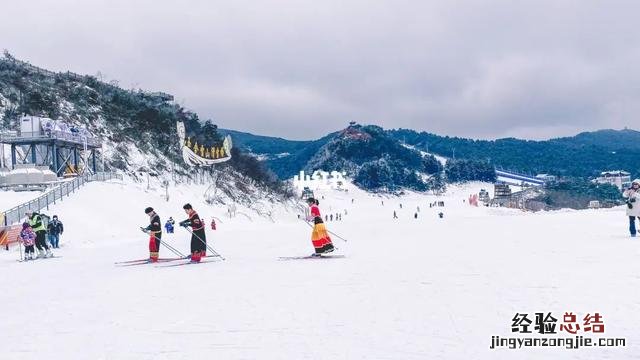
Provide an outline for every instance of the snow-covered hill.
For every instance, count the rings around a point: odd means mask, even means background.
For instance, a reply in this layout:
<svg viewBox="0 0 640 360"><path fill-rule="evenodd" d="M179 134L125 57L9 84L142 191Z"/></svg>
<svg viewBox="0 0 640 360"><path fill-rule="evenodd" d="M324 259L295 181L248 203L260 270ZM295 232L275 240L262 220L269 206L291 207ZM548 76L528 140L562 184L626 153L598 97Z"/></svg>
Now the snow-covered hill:
<svg viewBox="0 0 640 360"><path fill-rule="evenodd" d="M108 83L94 76L69 73L55 73L20 61L6 53L0 60L0 131L19 130L21 113L60 120L67 124L84 128L102 144L98 157L99 168L105 165L107 171L117 171L137 180L146 182L149 176L161 181L170 179L188 183L203 176L203 170L196 171L185 164L182 158L176 124L181 121L185 126L187 135L197 142L211 144L221 139L214 124L210 121L202 121L196 114L173 101L173 96L165 93L121 88L115 82ZM230 198L244 199L247 204L258 200L252 191L245 191L247 187L241 184L251 183L250 189L259 189L258 195L265 191L270 196L286 195L287 189L257 161L234 148L231 160L215 167L226 177L220 185L220 191ZM10 150L7 145L3 148L5 163L10 164Z"/></svg>
<svg viewBox="0 0 640 360"><path fill-rule="evenodd" d="M321 359L630 359L640 357L640 335L636 330L640 265L638 243L628 237L624 209L523 213L517 210L468 206L463 200L486 184L479 183L450 188L444 197L411 194L401 197L371 195L352 187L346 192L325 190L317 193L323 214L342 213L343 221L328 221L328 229L348 240L333 239L345 258L310 260L278 261L279 257L310 254L310 228L296 216L301 212L294 203L273 205L271 218L257 216L256 212L239 205L239 215L230 220L224 206L203 203L204 185L170 187L170 202L163 199L164 189L146 190L146 184L113 182L91 183L75 194L73 200L60 203L48 212L59 215L65 226L57 258L18 264L18 249L0 253L4 311L0 325L2 359L15 359ZM118 267L113 262L148 257L146 236L137 228L149 222L143 208L153 206L163 218L183 219L182 206L189 201L208 223L213 215L219 218L217 231L207 230L207 237L214 248L226 257L226 261L166 268L151 265ZM560 321L567 310L579 314L579 322L588 313L600 312L605 325L605 337L626 338L627 347L568 350L563 348L489 349L492 336L511 337L512 319L516 313L550 312ZM179 227L174 235L165 235L164 240L187 253L189 234ZM435 200L446 202L444 207L429 208ZM171 256L166 248L161 248L161 256ZM582 331L580 336L599 337ZM560 331L562 338L574 336Z"/></svg>

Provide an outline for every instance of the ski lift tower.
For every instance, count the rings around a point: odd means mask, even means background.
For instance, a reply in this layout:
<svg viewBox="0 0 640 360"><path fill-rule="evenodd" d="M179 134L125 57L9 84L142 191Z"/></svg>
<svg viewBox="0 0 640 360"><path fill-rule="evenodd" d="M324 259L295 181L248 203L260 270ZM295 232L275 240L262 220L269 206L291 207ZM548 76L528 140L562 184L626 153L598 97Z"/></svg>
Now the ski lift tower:
<svg viewBox="0 0 640 360"><path fill-rule="evenodd" d="M21 127L19 131L12 131L0 133L0 143L11 145L11 168L15 169L17 164L33 164L37 166L47 166L59 177L69 174L81 174L88 170L96 173L96 150L101 149L101 143L85 130L69 126L60 121L32 116L23 116L21 120Z"/></svg>

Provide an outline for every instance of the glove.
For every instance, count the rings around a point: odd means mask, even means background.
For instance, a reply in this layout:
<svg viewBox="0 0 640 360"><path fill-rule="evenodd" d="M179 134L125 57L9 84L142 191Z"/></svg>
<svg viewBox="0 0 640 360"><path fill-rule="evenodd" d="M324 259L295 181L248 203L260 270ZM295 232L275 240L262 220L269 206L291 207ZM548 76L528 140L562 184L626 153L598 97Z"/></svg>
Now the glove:
<svg viewBox="0 0 640 360"><path fill-rule="evenodd" d="M146 228L142 227L140 227L141 231L145 233L148 233L148 230Z"/></svg>

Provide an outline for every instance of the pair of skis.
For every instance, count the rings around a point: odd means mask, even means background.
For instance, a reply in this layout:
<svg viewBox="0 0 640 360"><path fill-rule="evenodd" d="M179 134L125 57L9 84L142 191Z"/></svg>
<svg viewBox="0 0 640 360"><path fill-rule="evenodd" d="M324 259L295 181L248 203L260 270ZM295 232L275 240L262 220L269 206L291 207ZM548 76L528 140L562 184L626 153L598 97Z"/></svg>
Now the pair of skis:
<svg viewBox="0 0 640 360"><path fill-rule="evenodd" d="M22 262L29 262L37 260L42 260L56 258L60 258L63 256L59 256L53 255L54 256L42 257L38 257L31 259L28 260L24 259L17 260L15 261Z"/></svg>
<svg viewBox="0 0 640 360"><path fill-rule="evenodd" d="M153 263L148 257L144 259L131 260L127 261L115 262L114 264L118 266L130 266L143 265ZM157 263L169 262L179 260L183 260L188 258L185 257L177 257L173 258L159 258Z"/></svg>
<svg viewBox="0 0 640 360"><path fill-rule="evenodd" d="M308 256L297 256L281 257L277 258L281 261L293 260L312 259L331 259L344 258L347 256L343 255L324 255L318 256L310 255Z"/></svg>
<svg viewBox="0 0 640 360"><path fill-rule="evenodd" d="M117 262L113 263L117 266L123 267L132 266L151 264L162 265L157 267L163 267L184 265L191 264L190 257L176 257L174 258L159 258L157 262L152 262L149 258ZM168 265L163 264L173 262L181 260L190 260L185 263L179 263ZM218 255L208 255L203 258L210 258L219 257ZM210 262L209 260L204 262Z"/></svg>
<svg viewBox="0 0 640 360"><path fill-rule="evenodd" d="M172 267L188 265L193 265L205 263L215 262L215 260L204 260L207 258L211 259L212 258L220 258L221 260L225 260L224 259L217 255L208 255L204 257L203 257L201 261L197 262L188 261L186 262L175 263L165 264L161 264L155 267L161 268Z"/></svg>

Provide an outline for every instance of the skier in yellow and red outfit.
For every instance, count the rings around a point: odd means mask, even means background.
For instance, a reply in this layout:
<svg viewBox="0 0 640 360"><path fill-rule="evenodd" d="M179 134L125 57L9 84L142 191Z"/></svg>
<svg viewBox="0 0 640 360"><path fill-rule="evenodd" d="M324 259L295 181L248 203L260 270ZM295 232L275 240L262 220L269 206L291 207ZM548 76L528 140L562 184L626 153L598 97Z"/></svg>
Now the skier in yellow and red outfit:
<svg viewBox="0 0 640 360"><path fill-rule="evenodd" d="M307 220L315 222L314 223L312 234L312 243L316 252L311 256L320 256L327 253L333 252L335 248L334 247L328 233L319 210L319 201L313 198L310 198L306 200L310 207L310 215Z"/></svg>

